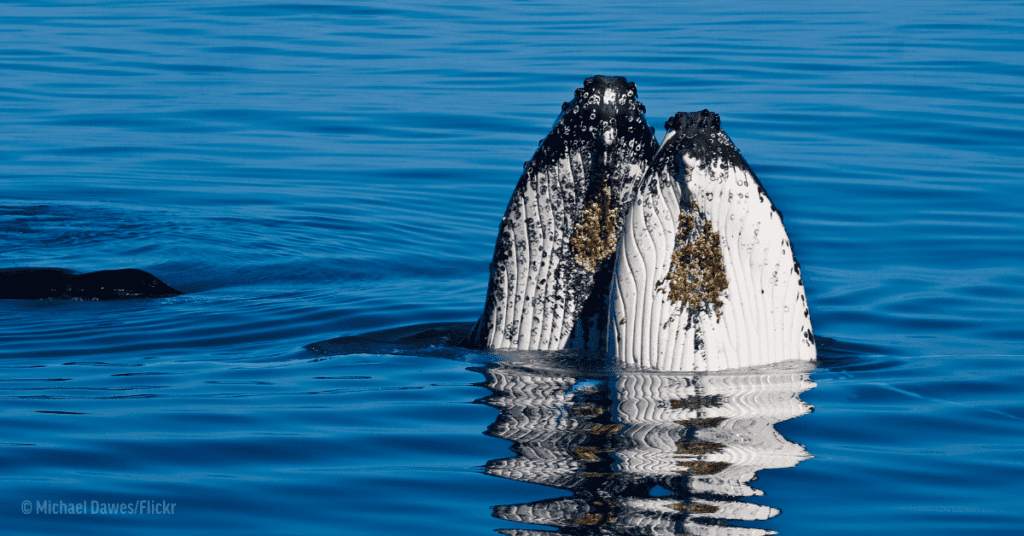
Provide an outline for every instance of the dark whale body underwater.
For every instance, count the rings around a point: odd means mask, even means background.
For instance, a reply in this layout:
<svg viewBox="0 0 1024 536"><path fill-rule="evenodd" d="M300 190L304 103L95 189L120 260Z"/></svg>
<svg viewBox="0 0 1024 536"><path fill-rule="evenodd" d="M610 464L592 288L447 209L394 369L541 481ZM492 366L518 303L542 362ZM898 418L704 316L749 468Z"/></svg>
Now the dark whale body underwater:
<svg viewBox="0 0 1024 536"><path fill-rule="evenodd" d="M95 301L173 297L182 293L166 284L151 274L137 269L106 270L86 273L78 273L71 270L55 268L0 268L0 299L21 299L26 300L57 299Z"/></svg>
<svg viewBox="0 0 1024 536"><path fill-rule="evenodd" d="M498 230L484 312L461 346L481 349L556 350L574 348L603 351L621 365L671 371L717 370L764 365L785 361L815 361L816 351L801 273L779 211L769 199L766 190L721 127L719 115L706 111L677 114L666 122L666 134L660 146L647 122L634 85L619 77L597 76L587 79L563 111L520 178Z"/></svg>

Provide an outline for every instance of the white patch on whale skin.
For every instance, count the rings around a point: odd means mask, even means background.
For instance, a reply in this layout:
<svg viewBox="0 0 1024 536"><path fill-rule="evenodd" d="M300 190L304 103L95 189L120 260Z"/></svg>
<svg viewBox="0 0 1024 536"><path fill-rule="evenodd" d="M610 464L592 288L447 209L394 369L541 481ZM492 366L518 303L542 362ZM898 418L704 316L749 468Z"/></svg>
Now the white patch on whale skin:
<svg viewBox="0 0 1024 536"><path fill-rule="evenodd" d="M603 100L603 104L615 104L619 97L619 93L612 88L606 88L604 93Z"/></svg>
<svg viewBox="0 0 1024 536"><path fill-rule="evenodd" d="M612 128L608 128L603 131L602 136L603 140L606 145L612 145L615 140L615 130Z"/></svg>
<svg viewBox="0 0 1024 536"><path fill-rule="evenodd" d="M705 165L691 154L684 154L678 177L671 176L671 165L649 171L627 218L620 240L612 293L612 313L609 318L610 351L621 364L661 370L694 371L748 367L793 360L814 361L816 355L803 285L782 220L748 168L713 157ZM718 233L728 286L721 294L720 319L713 305L696 312L669 299L663 283L670 269L681 211L711 223L712 230ZM720 129L713 137L714 142L732 144ZM662 144L664 151L674 137L671 132Z"/></svg>

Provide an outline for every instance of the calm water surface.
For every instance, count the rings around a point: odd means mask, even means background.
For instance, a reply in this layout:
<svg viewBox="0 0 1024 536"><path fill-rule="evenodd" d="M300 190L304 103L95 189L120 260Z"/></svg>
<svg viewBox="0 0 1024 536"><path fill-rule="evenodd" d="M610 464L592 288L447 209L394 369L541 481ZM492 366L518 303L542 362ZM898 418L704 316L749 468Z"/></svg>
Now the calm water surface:
<svg viewBox="0 0 1024 536"><path fill-rule="evenodd" d="M188 294L170 299L100 303L9 301L0 303L0 524L5 534L271 533L416 534L789 534L1018 534L1024 526L1024 268L1024 155L1024 4L1017 2L865 2L831 7L815 2L714 4L555 4L522 1L499 7L463 4L55 3L44 6L0 2L0 267L47 266L85 271L131 267L147 270ZM522 167L584 77L617 74L633 80L660 139L663 122L677 111L714 110L783 213L801 263L821 358L815 368L788 367L703 375L623 371L568 355L500 354L383 343L349 354L306 345L336 337L428 323L456 326L480 315L497 226ZM174 514L93 514L92 503L175 504ZM45 514L46 503L86 504L87 514Z"/></svg>

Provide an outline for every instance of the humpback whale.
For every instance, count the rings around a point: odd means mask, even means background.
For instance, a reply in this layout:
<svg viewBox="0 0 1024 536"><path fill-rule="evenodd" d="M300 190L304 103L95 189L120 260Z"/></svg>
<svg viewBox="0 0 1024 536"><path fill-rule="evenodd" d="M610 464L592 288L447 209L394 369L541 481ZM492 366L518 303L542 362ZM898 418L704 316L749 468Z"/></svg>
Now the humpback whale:
<svg viewBox="0 0 1024 536"><path fill-rule="evenodd" d="M182 293L166 284L151 274L137 269L106 270L86 273L78 273L71 270L52 268L0 268L0 299L19 299L34 300L43 299L102 300L173 297Z"/></svg>
<svg viewBox="0 0 1024 536"><path fill-rule="evenodd" d="M622 365L673 371L721 370L794 360L815 361L816 353L802 277L781 217L755 174L721 128L719 115L710 112L678 113L666 123L667 134L659 147L637 98L636 86L623 78L596 76L587 80L564 109L519 179L499 228L483 314L462 345L472 348L542 350L573 348L604 351Z"/></svg>
<svg viewBox="0 0 1024 536"><path fill-rule="evenodd" d="M637 100L636 86L623 78L596 76L586 80L571 102L566 102L549 135L541 143L532 160L526 163L500 225L492 261L485 310L464 345L476 348L535 350L556 350L568 347L601 348L607 327L608 305L607 297L617 241L625 215L658 147L652 128L646 123L644 106Z"/></svg>
<svg viewBox="0 0 1024 536"><path fill-rule="evenodd" d="M619 242L612 291L613 300L609 350L621 364L664 370L716 370L762 365L791 360L814 361L816 353L801 272L783 223L782 215L770 200L765 189L720 126L720 116L705 110L694 113L678 113L665 123L667 133L631 207Z"/></svg>

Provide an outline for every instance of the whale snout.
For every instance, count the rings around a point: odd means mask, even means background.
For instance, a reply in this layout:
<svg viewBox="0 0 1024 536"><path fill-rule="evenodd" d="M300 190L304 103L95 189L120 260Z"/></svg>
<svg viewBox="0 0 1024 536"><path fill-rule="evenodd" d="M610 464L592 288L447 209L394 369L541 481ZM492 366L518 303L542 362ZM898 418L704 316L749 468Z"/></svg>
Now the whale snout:
<svg viewBox="0 0 1024 536"><path fill-rule="evenodd" d="M780 215L758 179L722 129L720 116L707 110L676 114L665 123L667 133L659 147L637 96L636 85L621 77L593 76L577 89L520 177L501 224L492 262L485 311L463 345L480 348L538 350L581 348L605 351L620 364L664 370L716 370L793 360L814 361L815 351L802 278Z"/></svg>

